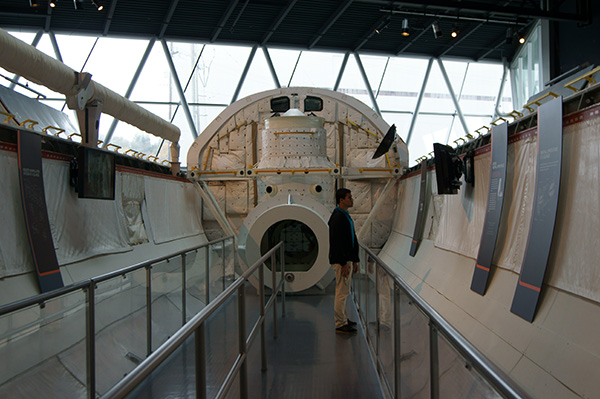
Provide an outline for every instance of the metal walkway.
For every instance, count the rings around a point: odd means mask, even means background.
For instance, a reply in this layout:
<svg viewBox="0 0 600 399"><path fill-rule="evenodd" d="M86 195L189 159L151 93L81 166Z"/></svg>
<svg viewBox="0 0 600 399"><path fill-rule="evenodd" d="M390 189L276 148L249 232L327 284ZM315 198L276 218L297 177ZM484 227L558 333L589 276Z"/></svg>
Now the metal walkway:
<svg viewBox="0 0 600 399"><path fill-rule="evenodd" d="M308 296L286 296L286 316L278 320L278 339L273 339L273 318L269 315L266 322L268 370L261 372L260 345L253 345L248 358L248 384L249 398L384 398L362 328L356 335L336 334L333 319L333 294ZM207 321L206 332L207 360L207 397L214 397L235 359L238 348L238 331L237 300L234 296L227 304ZM194 341L192 337L128 396L134 398L195 398ZM258 313L258 295L247 295L248 320L252 320ZM235 381L227 397L239 398L239 382ZM359 320L354 306L349 297L349 307L353 320Z"/></svg>

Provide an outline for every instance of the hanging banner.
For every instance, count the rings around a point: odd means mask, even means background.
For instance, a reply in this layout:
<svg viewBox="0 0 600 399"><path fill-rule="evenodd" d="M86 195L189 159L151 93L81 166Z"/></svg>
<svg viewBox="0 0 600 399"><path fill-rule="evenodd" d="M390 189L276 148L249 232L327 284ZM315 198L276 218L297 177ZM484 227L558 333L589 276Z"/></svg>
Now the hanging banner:
<svg viewBox="0 0 600 399"><path fill-rule="evenodd" d="M506 178L508 142L508 123L492 127L492 152L490 168L490 176L486 212L483 227L482 235L471 285L471 290L480 294L484 295L487 289L489 276L496 244L498 234L502 211Z"/></svg>
<svg viewBox="0 0 600 399"><path fill-rule="evenodd" d="M18 164L23 212L34 265L36 269L41 292L47 292L64 286L60 272L50 228L45 197L42 167L41 136L32 132L18 131Z"/></svg>
<svg viewBox="0 0 600 399"><path fill-rule="evenodd" d="M538 304L552 242L558 205L561 172L562 150L562 96L542 105L538 109L538 146L535 193L527 245L516 290L510 311L528 321L533 321Z"/></svg>
<svg viewBox="0 0 600 399"><path fill-rule="evenodd" d="M425 205L426 198L427 180L427 160L421 160L421 172L420 191L419 198L418 209L413 237L409 254L413 258L415 255L422 237L424 225L423 217Z"/></svg>

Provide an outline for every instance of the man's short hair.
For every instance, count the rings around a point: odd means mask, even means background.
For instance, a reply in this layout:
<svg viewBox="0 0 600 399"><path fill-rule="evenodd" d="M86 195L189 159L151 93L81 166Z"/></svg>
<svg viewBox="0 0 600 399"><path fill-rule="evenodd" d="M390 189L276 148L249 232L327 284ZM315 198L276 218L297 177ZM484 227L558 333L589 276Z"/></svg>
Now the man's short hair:
<svg viewBox="0 0 600 399"><path fill-rule="evenodd" d="M336 205L339 205L340 201L341 200L346 198L347 194L350 194L351 192L352 191L346 188L341 188L336 191Z"/></svg>

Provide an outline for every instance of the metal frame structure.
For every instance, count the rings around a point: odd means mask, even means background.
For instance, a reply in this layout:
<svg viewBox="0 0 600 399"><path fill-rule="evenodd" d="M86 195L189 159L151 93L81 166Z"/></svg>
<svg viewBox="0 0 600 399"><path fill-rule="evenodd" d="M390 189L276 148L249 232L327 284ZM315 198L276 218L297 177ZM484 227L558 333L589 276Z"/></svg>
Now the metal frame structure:
<svg viewBox="0 0 600 399"><path fill-rule="evenodd" d="M86 366L86 379L87 397L91 399L96 398L96 373L95 369L96 359L95 337L96 333L95 326L95 290L98 283L121 277L144 268L146 276L145 282L146 286L146 339L147 355L152 355L152 290L151 285L153 265L164 261L168 261L180 257L182 264L182 276L183 280L182 289L182 325L185 325L187 317L186 313L185 284L186 254L221 243L223 250L226 241L233 240L232 236L223 238L157 258L152 259L68 286L48 293L39 295L0 307L0 317L36 305L42 306L47 302L56 298L62 297L77 291L85 291L86 299L86 324L85 328ZM205 288L208 293L210 286L209 270L207 266L205 280ZM223 270L223 280L227 273ZM225 268L225 262L223 262L223 269ZM274 253L272 250L269 254Z"/></svg>
<svg viewBox="0 0 600 399"><path fill-rule="evenodd" d="M480 352L412 289L406 282L399 277L376 255L367 247L360 243L361 259L358 277L353 285L353 297L362 323L366 332L366 337L383 386L388 388L388 394L394 398L400 398L401 370L402 353L401 346L402 315L400 301L402 295L406 296L410 305L416 307L420 313L424 315L428 324L429 368L429 389L431 399L440 399L440 382L438 342L441 334L458 353L465 364L467 372L473 371L490 385L496 393L505 398L515 399L531 397L520 388L511 378L488 359ZM392 329L393 335L394 381L388 381L380 356L380 344L379 339L381 331L380 304L379 296L384 288L379 286L379 275L382 271L386 278L394 283L389 285L393 293L390 297L393 310ZM375 338L368 330L368 322L374 318L367 312L374 307L369 302L369 298L375 298L376 322ZM374 277L375 293L370 293L370 281Z"/></svg>
<svg viewBox="0 0 600 399"><path fill-rule="evenodd" d="M465 134L469 133L468 128L455 93L448 78L443 62L440 58L431 58L428 65L418 96L414 111L380 110L376 95L379 95L380 87L379 87L376 94L370 86L367 74L362 62L361 55L357 52L352 52L363 81L364 86L372 103L373 109L380 115L387 113L413 113L406 138L407 145L413 139L413 135L419 115L439 115L458 116ZM433 59L436 60L444 78L448 92L456 110L455 114L439 112L420 112L420 107L430 75ZM196 71L195 66L191 72L185 87L182 86L165 39L159 39L163 48L164 53L179 100L170 104L177 105L170 120L173 120L179 107L183 107L192 140L196 139L199 133L199 129L194 120L190 105L224 106L224 104L188 102L184 94ZM157 38L151 38L148 42L146 49L141 58L124 96L126 98L130 97L153 49ZM236 101L243 86L247 75L253 63L258 46L254 45L251 50L232 97L231 103ZM281 87L268 47L261 45L273 82L275 88ZM347 63L351 52L347 51L344 56L337 78L333 86L334 90L338 90L346 69ZM115 119L111 124L104 138L104 147L110 144L119 121ZM56 56L60 60L60 48L52 31L48 31L49 36ZM302 54L301 50L288 83L290 85L295 75L297 65ZM34 46L38 44L44 32L38 31L32 42ZM141 104L166 104L162 101L135 101ZM162 34L170 22L171 13L164 19ZM410 44L409 43L397 53L401 55ZM203 54L204 46L196 61L196 66ZM411 42L418 39L425 32L420 32ZM387 67L382 74L380 81L380 86L383 81ZM341 5L348 7L352 1L347 1ZM171 10L176 6L177 0L171 3ZM490 117L490 115L468 115L471 116ZM16 83L11 83L9 87L14 89ZM324 26L323 35L329 28ZM19 79L16 75L13 80ZM160 151L161 144L156 154ZM331 17L335 20L336 15Z"/></svg>

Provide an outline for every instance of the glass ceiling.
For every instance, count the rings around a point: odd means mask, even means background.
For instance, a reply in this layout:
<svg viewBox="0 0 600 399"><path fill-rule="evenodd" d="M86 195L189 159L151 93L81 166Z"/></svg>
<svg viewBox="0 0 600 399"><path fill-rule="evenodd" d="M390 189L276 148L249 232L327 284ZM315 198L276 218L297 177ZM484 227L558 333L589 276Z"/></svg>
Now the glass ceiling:
<svg viewBox="0 0 600 399"><path fill-rule="evenodd" d="M426 74L429 59L360 55L360 64L351 53L342 71L345 55L337 53L259 48L253 52L251 47L229 46L192 43L167 42L167 47L191 113L195 130L199 135L225 107L236 100L257 92L287 86L309 86L333 89L342 70L338 91L349 94L375 109L379 109L383 118L390 124L396 124L398 133L406 142ZM185 115L162 43L158 41L67 35L56 34L57 49L64 63L75 70L92 73L94 80L124 96L130 90L130 99L166 120L171 121L181 129L181 163L185 166L188 150L194 140L193 130ZM431 152L435 141L450 144L469 133L475 135L475 130L497 118L495 108L503 74L502 64L447 60L441 61L467 126L466 131L460 119L440 65L434 60L424 89L423 96L408 144L410 160L409 166L416 164L416 159ZM120 121L113 129L110 143L168 160L168 145L162 145L162 140ZM20 78L19 82L46 96L41 102L68 113L63 96ZM499 106L501 114L513 111L511 85L505 84ZM50 38L51 32L43 34L36 46L40 51L58 59ZM105 140L113 124L113 118L103 114L100 123L100 139ZM14 36L28 43L33 43L36 34L29 32L8 31ZM136 82L132 81L146 50L149 55ZM31 97L37 95L25 88L16 86L14 90ZM0 68L1 74L13 79L13 74ZM10 82L2 78L0 85L9 86ZM368 82L362 78L361 63ZM276 76L271 73L269 58ZM373 91L374 105L368 90Z"/></svg>

